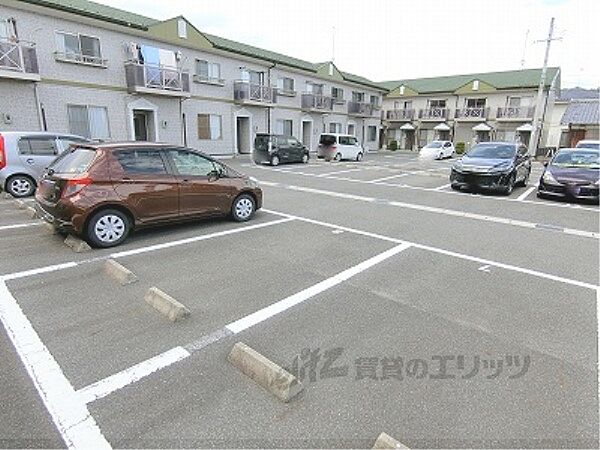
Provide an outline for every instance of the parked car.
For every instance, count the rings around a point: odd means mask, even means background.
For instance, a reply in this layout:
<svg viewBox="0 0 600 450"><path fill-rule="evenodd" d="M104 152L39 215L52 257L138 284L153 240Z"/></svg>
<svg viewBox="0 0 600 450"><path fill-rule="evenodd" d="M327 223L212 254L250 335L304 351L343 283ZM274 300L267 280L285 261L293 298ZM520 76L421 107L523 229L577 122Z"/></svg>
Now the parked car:
<svg viewBox="0 0 600 450"><path fill-rule="evenodd" d="M318 150L318 157L336 161L345 160L351 160L360 161L364 158L365 151L355 136L343 134L331 133L320 134Z"/></svg>
<svg viewBox="0 0 600 450"><path fill-rule="evenodd" d="M282 163L300 162L304 163L308 163L309 159L309 151L304 145L295 138L281 135L269 134L257 134L254 142L253 157L254 161L258 164L267 163L276 166Z"/></svg>
<svg viewBox="0 0 600 450"><path fill-rule="evenodd" d="M475 145L459 160L452 167L450 177L451 187L457 190L461 188L479 188L499 191L507 195L511 194L516 184L527 185L531 171L531 158L527 152L527 147L520 143L496 142L483 142Z"/></svg>
<svg viewBox="0 0 600 450"><path fill-rule="evenodd" d="M11 131L0 133L0 187L14 197L25 197L33 195L39 178L45 169L55 158L72 144L88 142L84 137L66 134L43 132L20 132Z"/></svg>
<svg viewBox="0 0 600 450"><path fill-rule="evenodd" d="M262 191L256 179L244 175L198 151L164 144L128 142L124 143L77 145L72 147L53 162L41 179L36 194L36 204L40 216L60 230L74 233L82 237L95 247L112 247L123 242L132 229L153 225L170 223L187 219L229 215L236 221L248 221L262 205Z"/></svg>
<svg viewBox="0 0 600 450"><path fill-rule="evenodd" d="M576 148L582 148L595 149L600 150L600 140L581 140L576 144Z"/></svg>
<svg viewBox="0 0 600 450"><path fill-rule="evenodd" d="M419 156L423 158L436 159L450 158L454 155L455 151L452 141L432 141L420 150Z"/></svg>
<svg viewBox="0 0 600 450"><path fill-rule="evenodd" d="M599 197L600 171L600 150L585 148L572 148L562 149L548 162L540 179L537 193L538 197L568 198L590 200L598 202Z"/></svg>

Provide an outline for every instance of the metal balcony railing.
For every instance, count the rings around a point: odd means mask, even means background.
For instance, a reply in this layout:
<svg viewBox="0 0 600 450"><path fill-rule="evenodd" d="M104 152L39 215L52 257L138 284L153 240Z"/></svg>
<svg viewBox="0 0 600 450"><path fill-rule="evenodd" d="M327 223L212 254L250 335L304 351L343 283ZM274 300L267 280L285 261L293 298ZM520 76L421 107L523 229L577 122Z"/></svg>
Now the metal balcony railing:
<svg viewBox="0 0 600 450"><path fill-rule="evenodd" d="M502 107L498 108L497 115L497 119L528 119L533 118L534 112L534 107L526 106L528 107Z"/></svg>
<svg viewBox="0 0 600 450"><path fill-rule="evenodd" d="M489 108L481 107L466 107L468 108L457 109L455 112L455 118L470 119L486 119L489 112Z"/></svg>
<svg viewBox="0 0 600 450"><path fill-rule="evenodd" d="M62 52L54 52L55 60L65 62L82 63L80 64L92 65L102 67L106 67L108 61L100 56L93 56L75 53Z"/></svg>
<svg viewBox="0 0 600 450"><path fill-rule="evenodd" d="M234 100L241 103L251 101L249 102L272 103L276 103L277 99L277 89L268 85L252 83L247 81L237 80L239 81L234 81Z"/></svg>
<svg viewBox="0 0 600 450"><path fill-rule="evenodd" d="M0 70L12 71L27 74L39 74L39 70L35 45L34 43L25 41L13 41L6 39L0 39Z"/></svg>
<svg viewBox="0 0 600 450"><path fill-rule="evenodd" d="M386 111L386 116L387 120L394 121L409 121L413 120L415 111L412 109L395 109Z"/></svg>
<svg viewBox="0 0 600 450"><path fill-rule="evenodd" d="M419 118L427 120L428 119L445 119L448 117L449 109L443 108L431 108L427 109L421 109L419 112Z"/></svg>
<svg viewBox="0 0 600 450"><path fill-rule="evenodd" d="M315 110L332 111L334 101L333 97L320 94L304 93L301 97L301 105L302 109L307 110Z"/></svg>
<svg viewBox="0 0 600 450"><path fill-rule="evenodd" d="M356 115L361 116L371 116L373 113L373 104L364 102L360 102L350 101L348 104L348 114Z"/></svg>
<svg viewBox="0 0 600 450"><path fill-rule="evenodd" d="M169 67L158 65L143 64L133 61L129 61L125 63L127 85L130 91L139 91L140 89L148 91L155 90L159 93L162 91L166 93L175 93L189 94L190 90L189 81L189 73L177 68Z"/></svg>

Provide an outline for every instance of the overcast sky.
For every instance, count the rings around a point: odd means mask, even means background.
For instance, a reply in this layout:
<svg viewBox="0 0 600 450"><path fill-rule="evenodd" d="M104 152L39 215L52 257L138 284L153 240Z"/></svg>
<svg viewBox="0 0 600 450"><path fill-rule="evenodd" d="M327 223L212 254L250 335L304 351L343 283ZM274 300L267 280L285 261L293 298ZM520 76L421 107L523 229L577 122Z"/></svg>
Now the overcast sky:
<svg viewBox="0 0 600 450"><path fill-rule="evenodd" d="M525 68L542 67L545 45L533 41L546 38L551 16L556 18L555 35L563 40L553 42L550 54L550 64L562 67L562 87L598 87L600 83L600 0L283 0L100 0L100 2L158 19L183 15L202 31L314 62L330 60L334 54L336 65L342 70L364 76L375 81L518 69L525 54ZM332 44L335 27L335 53Z"/></svg>

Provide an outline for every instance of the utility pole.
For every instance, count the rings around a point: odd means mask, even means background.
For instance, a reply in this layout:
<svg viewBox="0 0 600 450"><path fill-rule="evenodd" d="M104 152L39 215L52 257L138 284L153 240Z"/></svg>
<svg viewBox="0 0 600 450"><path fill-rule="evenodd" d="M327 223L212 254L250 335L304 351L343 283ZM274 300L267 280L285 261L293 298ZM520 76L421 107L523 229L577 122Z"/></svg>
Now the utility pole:
<svg viewBox="0 0 600 450"><path fill-rule="evenodd" d="M546 46L544 62L540 79L534 113L533 127L530 138L528 149L528 153L531 155L535 155L535 151L540 137L540 133L541 123L540 123L543 107L543 93L546 81L547 67L549 56L550 47L553 40L560 40L561 38L553 38L554 22L554 16L551 20L547 39L535 41L538 42L546 42Z"/></svg>

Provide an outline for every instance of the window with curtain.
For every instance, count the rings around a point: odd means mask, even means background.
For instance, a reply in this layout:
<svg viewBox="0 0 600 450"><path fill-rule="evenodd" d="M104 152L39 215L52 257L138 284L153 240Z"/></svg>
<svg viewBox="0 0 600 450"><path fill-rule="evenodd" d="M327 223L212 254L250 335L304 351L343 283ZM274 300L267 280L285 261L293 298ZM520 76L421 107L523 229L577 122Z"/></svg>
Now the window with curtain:
<svg viewBox="0 0 600 450"><path fill-rule="evenodd" d="M68 116L70 133L92 139L99 140L106 140L110 138L110 134L108 118L108 112L106 107L102 107L85 105L68 105Z"/></svg>
<svg viewBox="0 0 600 450"><path fill-rule="evenodd" d="M276 134L279 134L290 137L293 135L293 122L292 120L282 119L278 119L276 122Z"/></svg>
<svg viewBox="0 0 600 450"><path fill-rule="evenodd" d="M220 115L202 114L198 114L198 139L205 140L217 140L222 139L222 118Z"/></svg>
<svg viewBox="0 0 600 450"><path fill-rule="evenodd" d="M102 58L100 42L98 38L81 34L61 32L56 31L55 35L57 52L56 53L57 58L73 61L100 65L105 63Z"/></svg>
<svg viewBox="0 0 600 450"><path fill-rule="evenodd" d="M364 92L353 92L352 94L353 102L364 102L365 96Z"/></svg>
<svg viewBox="0 0 600 450"><path fill-rule="evenodd" d="M343 89L335 87L332 87L331 90L332 97L336 100L343 100L344 96L344 92Z"/></svg>
<svg viewBox="0 0 600 450"><path fill-rule="evenodd" d="M342 133L342 124L340 123L333 123L333 122L329 124L329 132L332 133Z"/></svg>
<svg viewBox="0 0 600 450"><path fill-rule="evenodd" d="M196 70L196 74L203 80L214 82L220 82L221 80L220 63L214 63L204 60L197 60Z"/></svg>
<svg viewBox="0 0 600 450"><path fill-rule="evenodd" d="M295 89L294 83L294 79L287 77L280 77L277 81L277 86L280 91L284 93L294 93Z"/></svg>
<svg viewBox="0 0 600 450"><path fill-rule="evenodd" d="M368 126L367 131L367 140L371 142L376 141L377 139L377 127L375 126Z"/></svg>

